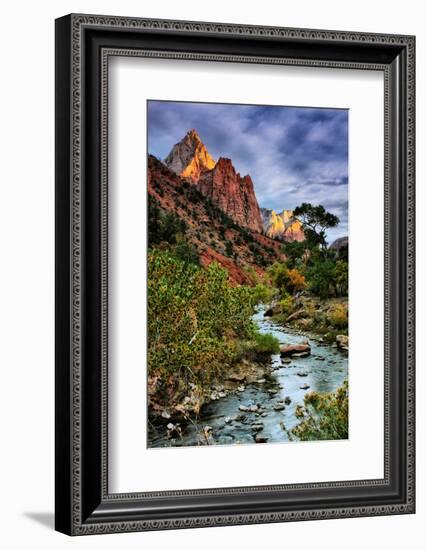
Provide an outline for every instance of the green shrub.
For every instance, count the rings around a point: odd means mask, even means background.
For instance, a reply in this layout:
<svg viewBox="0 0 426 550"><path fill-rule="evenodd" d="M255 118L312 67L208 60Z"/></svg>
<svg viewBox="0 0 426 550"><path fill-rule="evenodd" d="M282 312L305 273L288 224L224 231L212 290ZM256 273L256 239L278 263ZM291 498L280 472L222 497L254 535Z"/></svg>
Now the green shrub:
<svg viewBox="0 0 426 550"><path fill-rule="evenodd" d="M257 283L253 290L253 296L256 303L262 303L264 304L271 303L276 293L275 289L267 285L262 283Z"/></svg>
<svg viewBox="0 0 426 550"><path fill-rule="evenodd" d="M228 272L214 263L204 269L175 257L172 252L152 248L148 254L148 373L151 378L157 380L155 387L156 398L163 402L177 402L185 393L190 382L202 388L207 388L224 373L235 356L235 341L239 339L251 339L253 335L253 324L251 319L255 305L252 288L244 286L233 287L228 284Z"/></svg>
<svg viewBox="0 0 426 550"><path fill-rule="evenodd" d="M290 315L293 312L294 308L294 299L291 295L287 294L285 294L281 299L279 303L279 306L282 314L286 315Z"/></svg>
<svg viewBox="0 0 426 550"><path fill-rule="evenodd" d="M349 407L348 384L346 380L341 387L334 393L325 393L311 392L306 395L304 399L304 408L299 407L296 416L302 420L296 427L291 430L291 434L303 441L312 440L325 440L348 439L348 411Z"/></svg>
<svg viewBox="0 0 426 550"><path fill-rule="evenodd" d="M335 328L339 329L348 327L348 303L339 303L331 306L327 313L327 320L329 324Z"/></svg>
<svg viewBox="0 0 426 550"><path fill-rule="evenodd" d="M260 333L258 331L255 335L255 348L256 352L264 354L268 353L269 354L275 353L273 354L279 353L280 345L278 339L269 333Z"/></svg>

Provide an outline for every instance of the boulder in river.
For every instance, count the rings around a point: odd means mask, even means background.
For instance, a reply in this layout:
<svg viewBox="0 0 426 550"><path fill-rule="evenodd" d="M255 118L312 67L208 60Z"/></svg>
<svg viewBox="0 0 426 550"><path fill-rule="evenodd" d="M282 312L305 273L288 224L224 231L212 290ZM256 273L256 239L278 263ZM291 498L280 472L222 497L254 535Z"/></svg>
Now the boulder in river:
<svg viewBox="0 0 426 550"><path fill-rule="evenodd" d="M263 425L262 423L251 424L251 429L256 432L262 431L264 426Z"/></svg>
<svg viewBox="0 0 426 550"><path fill-rule="evenodd" d="M308 356L311 352L311 348L309 344L310 343L304 343L302 344L296 344L282 345L280 348L280 353L281 357L291 357L295 355L295 354L306 353Z"/></svg>
<svg viewBox="0 0 426 550"><path fill-rule="evenodd" d="M305 390L309 389L311 387L307 384L304 384L300 386L300 389Z"/></svg>
<svg viewBox="0 0 426 550"><path fill-rule="evenodd" d="M285 409L285 407L284 403L278 402L280 403L276 403L273 408L274 408L275 411L281 411Z"/></svg>
<svg viewBox="0 0 426 550"><path fill-rule="evenodd" d="M299 372L296 374L300 377L304 377L308 376L308 372Z"/></svg>
<svg viewBox="0 0 426 550"><path fill-rule="evenodd" d="M268 439L268 438L263 435L262 435L259 433L257 433L254 438L256 443L267 443Z"/></svg>
<svg viewBox="0 0 426 550"><path fill-rule="evenodd" d="M299 358L308 357L310 354L311 353L306 351L304 352L294 353L292 356L292 358Z"/></svg>
<svg viewBox="0 0 426 550"><path fill-rule="evenodd" d="M291 401L291 397L290 396L286 396L284 400L284 402L286 405L290 405Z"/></svg>
<svg viewBox="0 0 426 550"><path fill-rule="evenodd" d="M336 342L338 349L348 352L349 350L349 337L346 335L337 335L336 338Z"/></svg>

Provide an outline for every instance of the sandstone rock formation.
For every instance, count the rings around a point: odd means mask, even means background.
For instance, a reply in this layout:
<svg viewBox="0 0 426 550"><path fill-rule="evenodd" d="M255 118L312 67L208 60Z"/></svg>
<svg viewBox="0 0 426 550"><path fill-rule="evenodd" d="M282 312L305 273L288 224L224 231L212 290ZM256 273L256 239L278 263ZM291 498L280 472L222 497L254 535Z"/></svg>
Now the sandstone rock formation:
<svg viewBox="0 0 426 550"><path fill-rule="evenodd" d="M164 159L164 164L177 175L197 185L202 194L209 198L221 208L235 223L261 233L263 228L259 206L255 195L253 183L249 175L242 177L236 171L230 159L220 158L216 164L195 130L190 130L179 143L175 144L168 156Z"/></svg>
<svg viewBox="0 0 426 550"><path fill-rule="evenodd" d="M213 169L202 173L198 182L198 186L201 193L208 197L220 207L233 221L241 226L249 228L260 233L263 227L259 206L255 195L253 183L249 175L242 177L236 171L230 159L220 157Z"/></svg>
<svg viewBox="0 0 426 550"><path fill-rule="evenodd" d="M303 241L305 238L303 231L302 225L299 220L294 218L292 210L284 210L278 214L273 210L262 208L261 213L263 225L263 228L268 237L273 238L280 238L287 241Z"/></svg>
<svg viewBox="0 0 426 550"><path fill-rule="evenodd" d="M205 146L202 142L196 131L193 129L188 131L184 138L173 147L169 154L164 160L166 166L175 173L187 179L193 183L197 183L202 172L206 170L211 170L215 165L215 161L208 152Z"/></svg>

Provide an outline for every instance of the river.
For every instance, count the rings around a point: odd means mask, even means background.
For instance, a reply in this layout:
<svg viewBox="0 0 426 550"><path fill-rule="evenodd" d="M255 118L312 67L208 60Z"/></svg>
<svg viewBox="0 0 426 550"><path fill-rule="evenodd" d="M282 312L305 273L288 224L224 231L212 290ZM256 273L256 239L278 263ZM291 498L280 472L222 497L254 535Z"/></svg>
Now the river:
<svg viewBox="0 0 426 550"><path fill-rule="evenodd" d="M299 421L295 415L296 405L302 405L307 391L329 392L336 390L348 376L348 357L331 345L320 342L318 337L290 331L274 322L272 318L264 318L264 308L259 308L253 319L262 333L271 333L283 344L303 343L308 338L311 348L311 355L307 357L295 358L288 364L283 364L279 354L271 356L271 364L268 374L257 382L241 386L240 390L203 406L199 420L181 426L182 435L172 440L168 438L165 429L149 429L148 440L149 447L191 446L203 444L216 444L221 445L255 443L256 434L267 442L282 442L289 441L288 433ZM258 410L252 412L243 410L251 407Z"/></svg>

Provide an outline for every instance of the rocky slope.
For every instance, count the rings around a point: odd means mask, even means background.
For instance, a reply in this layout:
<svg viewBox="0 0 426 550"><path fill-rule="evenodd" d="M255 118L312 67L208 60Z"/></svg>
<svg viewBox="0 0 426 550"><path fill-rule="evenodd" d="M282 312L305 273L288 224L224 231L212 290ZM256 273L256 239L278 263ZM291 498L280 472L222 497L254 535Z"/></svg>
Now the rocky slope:
<svg viewBox="0 0 426 550"><path fill-rule="evenodd" d="M339 252L342 248L347 247L348 247L349 242L348 241L348 237L346 236L336 239L330 246L330 249L333 249Z"/></svg>
<svg viewBox="0 0 426 550"><path fill-rule="evenodd" d="M262 219L254 190L253 183L249 175L242 177L235 169L230 159L220 158L216 164L195 130L190 130L179 143L175 144L168 156L164 160L164 164L174 173L196 185L203 195L210 198L216 204L236 223L241 226L261 233L263 229Z"/></svg>
<svg viewBox="0 0 426 550"><path fill-rule="evenodd" d="M201 265L206 266L215 261L221 265L228 271L230 280L235 284L252 283L253 272L262 276L267 266L277 260L283 259L280 242L272 239L249 228L243 227L230 218L212 199L203 195L196 185L191 184L187 179L179 176L172 171L154 156L150 155L148 159L148 192L150 197L163 212L172 212L186 223L186 237L199 256Z"/></svg>
<svg viewBox="0 0 426 550"><path fill-rule="evenodd" d="M305 237L303 232L302 225L299 221L293 217L293 212L290 210L284 210L280 213L264 208L260 208L261 213L263 229L269 238L278 238L287 241L303 241Z"/></svg>

